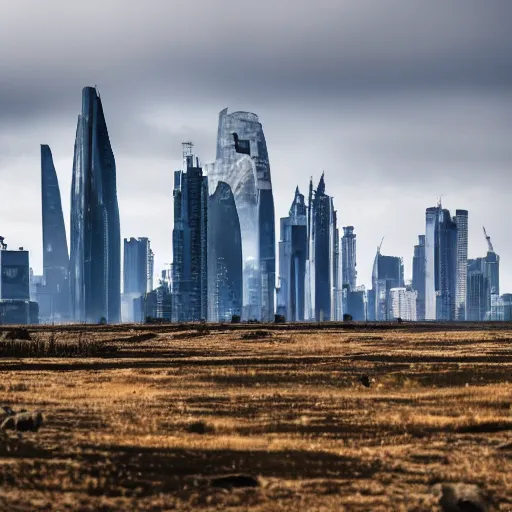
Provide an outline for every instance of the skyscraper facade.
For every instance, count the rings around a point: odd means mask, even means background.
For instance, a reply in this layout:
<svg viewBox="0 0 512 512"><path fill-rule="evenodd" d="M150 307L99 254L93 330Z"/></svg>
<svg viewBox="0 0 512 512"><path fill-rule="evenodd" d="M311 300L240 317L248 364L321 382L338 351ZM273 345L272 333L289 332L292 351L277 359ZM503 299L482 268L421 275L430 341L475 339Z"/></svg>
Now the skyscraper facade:
<svg viewBox="0 0 512 512"><path fill-rule="evenodd" d="M425 270L425 235L419 235L419 243L414 247L413 266L413 272L412 285L413 289L417 291L417 299L416 312L417 320L425 320L425 287L426 283Z"/></svg>
<svg viewBox="0 0 512 512"><path fill-rule="evenodd" d="M188 155L185 160L187 166L186 171L176 171L174 183L174 218L173 241L173 273L172 277L173 309L173 321L198 321L207 318L207 234L208 180L198 162L192 155Z"/></svg>
<svg viewBox="0 0 512 512"><path fill-rule="evenodd" d="M404 286L399 288L392 288L390 291L390 296L392 312L392 318L400 318L407 321L417 321L417 315L416 307L417 301L417 291L412 289L408 289Z"/></svg>
<svg viewBox="0 0 512 512"><path fill-rule="evenodd" d="M97 323L102 317L109 323L116 323L120 321L121 247L119 214L116 185L116 165L109 138L100 95L95 88L87 87L82 90L82 110L79 116L76 135L71 194L71 218L70 283L72 316L75 321Z"/></svg>
<svg viewBox="0 0 512 512"><path fill-rule="evenodd" d="M439 214L438 237L438 241L439 265L437 269L437 296L436 319L448 321L454 319L455 315L457 271L457 225L455 219L451 218L449 210L441 209Z"/></svg>
<svg viewBox="0 0 512 512"><path fill-rule="evenodd" d="M436 309L437 301L436 297L437 283L437 269L439 264L438 241L438 222L440 206L426 208L425 251L425 320L436 320Z"/></svg>
<svg viewBox="0 0 512 512"><path fill-rule="evenodd" d="M69 262L67 241L59 185L50 147L46 145L41 145L41 175L42 209L43 261L43 285L38 286L38 297L40 304L40 313L44 313L45 321L56 322L61 322L69 319Z"/></svg>
<svg viewBox="0 0 512 512"><path fill-rule="evenodd" d="M242 250L242 241L240 224L234 197L229 184L222 182L218 182L216 190L208 199L208 234L207 238L208 254L208 320L212 322L229 322L234 315L240 316L242 311L243 283Z"/></svg>
<svg viewBox="0 0 512 512"><path fill-rule="evenodd" d="M124 238L124 247L123 290L125 294L134 294L141 296L152 290L153 254L150 245L149 239L142 237L137 239L133 237L129 239Z"/></svg>
<svg viewBox="0 0 512 512"><path fill-rule="evenodd" d="M490 288L486 268L486 263L484 258L468 259L467 288L467 320L474 321L482 321L488 319L488 305L490 301Z"/></svg>
<svg viewBox="0 0 512 512"><path fill-rule="evenodd" d="M243 316L247 318L256 316L260 320L272 320L274 313L275 273L275 260L276 256L275 243L274 205L270 169L267 148L262 126L256 114L245 112L236 112L229 114L226 108L219 115L216 162L208 167L209 193L213 195L220 180L230 185L234 197L240 223L242 242L244 285L243 298Z"/></svg>
<svg viewBox="0 0 512 512"><path fill-rule="evenodd" d="M341 242L342 244L342 286L348 285L350 290L354 290L356 286L357 271L356 268L356 237L353 226L343 227L344 235Z"/></svg>
<svg viewBox="0 0 512 512"><path fill-rule="evenodd" d="M305 291L307 244L307 221L305 200L297 186L294 199L289 212L289 216L281 219L281 239L279 243L279 305L284 308L283 313L287 321L303 321L305 316Z"/></svg>
<svg viewBox="0 0 512 512"><path fill-rule="evenodd" d="M402 288L404 285L404 272L402 258L390 256L385 256L380 253L380 246L375 257L372 275L372 280L373 298L375 311L372 315L374 320L379 321L384 321L393 320L394 318L390 292L392 288Z"/></svg>
<svg viewBox="0 0 512 512"><path fill-rule="evenodd" d="M455 293L455 303L454 320L466 320L467 284L467 271L468 249L468 211L457 209L455 219L457 231L456 262Z"/></svg>

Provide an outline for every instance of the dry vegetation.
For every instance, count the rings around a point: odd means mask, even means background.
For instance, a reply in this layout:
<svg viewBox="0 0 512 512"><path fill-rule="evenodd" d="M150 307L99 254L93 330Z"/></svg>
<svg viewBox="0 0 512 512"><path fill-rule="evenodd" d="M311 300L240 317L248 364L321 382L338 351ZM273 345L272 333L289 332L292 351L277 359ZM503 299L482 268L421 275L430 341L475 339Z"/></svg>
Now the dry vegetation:
<svg viewBox="0 0 512 512"><path fill-rule="evenodd" d="M396 328L314 329L293 330L288 327L242 326L237 329L155 326L31 331L31 341L0 340L0 405L43 411L45 422L38 433L0 433L0 510L83 510L158 511L162 510L335 511L439 511L432 487L439 482L474 482L491 494L498 510L512 512L512 451L501 446L512 441L512 330L480 327L452 329L400 326ZM230 489L213 479L237 473L258 478L259 486ZM363 372L373 379L370 389L358 383Z"/></svg>

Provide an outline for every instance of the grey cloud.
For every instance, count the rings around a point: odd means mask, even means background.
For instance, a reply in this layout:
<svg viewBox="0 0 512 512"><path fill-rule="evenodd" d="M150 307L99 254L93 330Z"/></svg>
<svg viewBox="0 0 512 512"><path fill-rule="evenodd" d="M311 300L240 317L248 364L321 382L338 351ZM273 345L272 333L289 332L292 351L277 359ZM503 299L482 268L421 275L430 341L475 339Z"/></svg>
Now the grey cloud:
<svg viewBox="0 0 512 512"><path fill-rule="evenodd" d="M18 0L0 8L0 180L3 198L0 207L1 233L15 245L31 245L33 265L40 268L39 143L50 143L56 160L65 210L68 206L74 138L82 86L99 84L118 169L118 186L123 236L150 236L156 251L157 267L171 260L172 198L172 173L180 164L181 141L192 139L203 162L214 159L218 112L224 107L258 112L265 129L271 163L277 218L287 213L296 183L305 191L310 174L317 180L325 169L328 191L334 196L342 225L356 225L360 276L368 284L376 244L386 232L385 252L405 256L407 272L417 234L424 228L424 209L444 193L449 208L470 208L470 253L484 252L479 225L486 222L502 254L504 269L511 269L512 245L507 236L508 200L506 193L511 184L512 82L512 3L507 0L342 0L291 1L261 0L250 4L236 0L90 0L85 4L60 0ZM503 271L504 284L512 290L512 276Z"/></svg>

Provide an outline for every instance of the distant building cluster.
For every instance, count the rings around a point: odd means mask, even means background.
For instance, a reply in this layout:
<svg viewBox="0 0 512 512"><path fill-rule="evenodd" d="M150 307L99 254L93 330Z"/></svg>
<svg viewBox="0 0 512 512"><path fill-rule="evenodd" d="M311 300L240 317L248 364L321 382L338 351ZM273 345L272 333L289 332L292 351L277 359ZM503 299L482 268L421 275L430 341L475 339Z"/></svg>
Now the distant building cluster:
<svg viewBox="0 0 512 512"><path fill-rule="evenodd" d="M454 217L440 203L426 209L425 230L414 247L411 282L405 282L402 257L382 255L382 241L376 250L370 290L358 284L355 226L338 227L338 214L322 173L316 189L311 178L306 196L296 187L288 215L280 219L279 241L276 249L274 200L266 139L257 114L220 111L215 162L202 165L191 142L183 142L183 168L174 172L174 224L172 234L173 259L160 274L158 282L154 283L154 255L148 237L126 237L121 252L121 230L117 197L116 166L98 89L86 86L82 92L82 108L78 117L72 173L69 252L58 180L50 147L41 145L43 275L32 274L27 250L9 250L0 236L0 323L67 323L172 322L291 321L451 321L512 321L512 294L499 294L499 258L484 228L488 251L484 257L468 260L468 210L456 210Z"/></svg>

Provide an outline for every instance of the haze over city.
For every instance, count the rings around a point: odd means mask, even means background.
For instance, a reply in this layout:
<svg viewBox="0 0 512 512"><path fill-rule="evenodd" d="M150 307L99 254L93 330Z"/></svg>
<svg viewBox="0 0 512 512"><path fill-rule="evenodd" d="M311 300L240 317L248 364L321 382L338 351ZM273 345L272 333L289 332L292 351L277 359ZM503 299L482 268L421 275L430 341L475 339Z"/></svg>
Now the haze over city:
<svg viewBox="0 0 512 512"><path fill-rule="evenodd" d="M356 226L358 283L369 286L376 247L385 235L382 253L403 257L406 279L412 276L413 247L425 227L425 207L436 205L439 195L447 209L469 209L469 258L484 256L487 249L481 226L485 225L501 258L501 290L512 291L512 242L509 237L508 198L511 181L512 145L511 39L509 30L512 8L511 2L442 1L346 1L335 4L331 1L281 3L263 1L251 10L238 2L92 1L82 8L63 1L21 1L3 4L0 19L0 125L1 233L11 246L29 248L32 268L41 273L40 143L51 145L60 184L65 220L69 237L69 200L75 133L83 85L99 85L116 163L122 237L143 236L150 238L155 255L155 273L172 261L173 172L182 167L181 141L192 140L201 162L214 161L219 111L225 107L257 113L264 127L271 167L276 223L288 213L296 185L306 194L310 175L316 184L324 170L327 192L334 197L339 226Z"/></svg>

